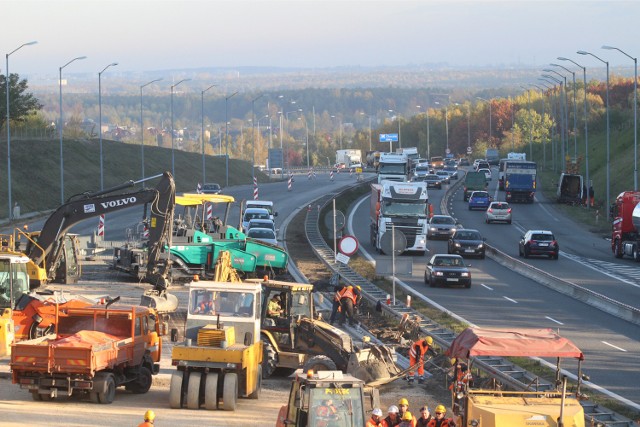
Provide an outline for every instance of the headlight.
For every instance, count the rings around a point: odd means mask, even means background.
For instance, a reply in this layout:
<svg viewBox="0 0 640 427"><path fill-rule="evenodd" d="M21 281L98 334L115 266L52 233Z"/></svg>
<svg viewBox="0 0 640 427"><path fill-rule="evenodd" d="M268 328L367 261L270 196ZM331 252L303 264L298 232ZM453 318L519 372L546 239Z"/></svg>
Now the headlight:
<svg viewBox="0 0 640 427"><path fill-rule="evenodd" d="M467 272L463 272L462 274L461 272L461 277L470 277L470 274Z"/></svg>
<svg viewBox="0 0 640 427"><path fill-rule="evenodd" d="M433 273L437 276L443 276L444 274L444 273L440 271L437 271Z"/></svg>
<svg viewBox="0 0 640 427"><path fill-rule="evenodd" d="M456 242L455 245L455 246L459 248L460 247L461 247L460 243Z"/></svg>
<svg viewBox="0 0 640 427"><path fill-rule="evenodd" d="M432 231L436 231L436 227L430 227L429 230Z"/></svg>
<svg viewBox="0 0 640 427"><path fill-rule="evenodd" d="M484 244L482 243L478 245L478 248L481 249L483 248Z"/></svg>

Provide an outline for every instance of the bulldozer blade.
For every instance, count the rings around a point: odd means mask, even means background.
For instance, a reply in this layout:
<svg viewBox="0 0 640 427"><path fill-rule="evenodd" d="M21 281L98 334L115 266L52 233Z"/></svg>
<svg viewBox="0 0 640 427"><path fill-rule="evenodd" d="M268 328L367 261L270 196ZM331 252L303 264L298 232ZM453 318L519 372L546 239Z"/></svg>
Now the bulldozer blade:
<svg viewBox="0 0 640 427"><path fill-rule="evenodd" d="M178 306L178 298L174 295L166 292L161 294L151 291L149 291L141 296L141 301L140 305L156 309L159 313L172 313L176 311Z"/></svg>

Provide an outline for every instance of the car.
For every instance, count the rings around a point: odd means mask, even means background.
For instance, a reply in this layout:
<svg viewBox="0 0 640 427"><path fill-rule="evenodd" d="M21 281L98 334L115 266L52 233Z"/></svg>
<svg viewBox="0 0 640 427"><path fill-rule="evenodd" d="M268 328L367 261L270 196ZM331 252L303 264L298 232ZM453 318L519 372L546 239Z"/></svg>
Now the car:
<svg viewBox="0 0 640 427"><path fill-rule="evenodd" d="M443 170L439 170L435 171L436 176L437 174L441 179L442 183L447 184L451 183L450 182L450 177L449 173Z"/></svg>
<svg viewBox="0 0 640 427"><path fill-rule="evenodd" d="M260 241L274 245L278 245L275 232L270 228L259 228L255 227L257 228L252 228L248 230L247 235L248 238L252 238Z"/></svg>
<svg viewBox="0 0 640 427"><path fill-rule="evenodd" d="M549 258L557 260L559 256L559 245L553 233L547 230L529 230L520 238L519 245L519 256L527 258L532 255L547 255Z"/></svg>
<svg viewBox="0 0 640 427"><path fill-rule="evenodd" d="M440 285L444 286L451 285L460 285L470 289L472 281L471 274L469 269L470 265L465 265L464 260L460 255L436 254L430 258L426 265L424 276L424 282L431 287Z"/></svg>
<svg viewBox="0 0 640 427"><path fill-rule="evenodd" d="M434 215L429 219L428 226L427 238L430 239L442 238L447 239L454 233L458 225L457 221L452 217L448 215Z"/></svg>
<svg viewBox="0 0 640 427"><path fill-rule="evenodd" d="M485 217L485 222L488 224L498 221L502 221L511 224L512 220L512 210L510 206L507 202L495 201L490 203L489 207L486 212Z"/></svg>
<svg viewBox="0 0 640 427"><path fill-rule="evenodd" d="M462 229L457 229L448 241L448 254L454 254L478 256L483 260L485 257L485 246L486 238L484 238L478 230L460 228Z"/></svg>
<svg viewBox="0 0 640 427"><path fill-rule="evenodd" d="M414 175L415 177L424 176L431 173L431 169L430 169L428 164L417 164L414 170Z"/></svg>
<svg viewBox="0 0 640 427"><path fill-rule="evenodd" d="M489 163L485 160L482 160L478 162L478 163L475 167L476 171L478 171L480 169L490 169L491 167Z"/></svg>
<svg viewBox="0 0 640 427"><path fill-rule="evenodd" d="M474 170L477 170L478 166L479 163L481 162L485 162L485 160L483 159L475 159L472 166L473 166Z"/></svg>
<svg viewBox="0 0 640 427"><path fill-rule="evenodd" d="M451 166L445 166L443 170L447 172L449 175L450 179L458 179L458 171L457 167Z"/></svg>
<svg viewBox="0 0 640 427"><path fill-rule="evenodd" d="M414 177L414 181L419 180L427 183L427 187L430 188L435 188L440 189L442 188L442 184L441 180L439 176L434 174L430 174L420 177Z"/></svg>
<svg viewBox="0 0 640 427"><path fill-rule="evenodd" d="M275 225L273 221L269 219L251 219L248 224L247 230L249 230L253 228L269 228L273 230L275 232L277 231Z"/></svg>
<svg viewBox="0 0 640 427"><path fill-rule="evenodd" d="M470 210L478 208L487 210L492 200L492 198L487 191L473 191L470 195L468 201L468 209Z"/></svg>
<svg viewBox="0 0 640 427"><path fill-rule="evenodd" d="M486 168L481 168L476 171L484 173L487 181L491 181L492 179L492 174L490 169Z"/></svg>
<svg viewBox="0 0 640 427"><path fill-rule="evenodd" d="M274 208L274 204L272 201L264 200L247 200L245 203L245 209L252 208L263 208L268 210L270 214L270 218L273 222L278 214Z"/></svg>
<svg viewBox="0 0 640 427"><path fill-rule="evenodd" d="M248 230L249 221L253 219L261 219L270 220L271 216L268 210L263 208L247 208L244 212L242 218L242 226L243 230Z"/></svg>
<svg viewBox="0 0 640 427"><path fill-rule="evenodd" d="M458 166L470 166L469 160L466 158L461 158L459 161Z"/></svg>
<svg viewBox="0 0 640 427"><path fill-rule="evenodd" d="M204 183L202 187L202 193L207 194L220 194L221 192L221 188L219 184L215 183Z"/></svg>

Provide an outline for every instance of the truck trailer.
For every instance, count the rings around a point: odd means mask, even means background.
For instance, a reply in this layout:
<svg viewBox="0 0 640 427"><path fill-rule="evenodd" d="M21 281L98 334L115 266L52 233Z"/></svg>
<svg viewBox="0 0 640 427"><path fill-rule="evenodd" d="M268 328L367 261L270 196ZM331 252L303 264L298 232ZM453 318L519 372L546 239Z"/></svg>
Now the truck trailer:
<svg viewBox="0 0 640 427"><path fill-rule="evenodd" d="M408 158L406 154L396 153L381 153L378 168L378 178L377 182L380 183L384 180L406 182L409 180L410 172L410 168Z"/></svg>
<svg viewBox="0 0 640 427"><path fill-rule="evenodd" d="M343 149L336 151L336 165L344 164L347 169L355 167L362 167L362 154L361 150L357 149Z"/></svg>
<svg viewBox="0 0 640 427"><path fill-rule="evenodd" d="M509 202L521 201L527 203L533 203L535 195L536 189L537 166L536 162L515 160L508 160L504 166L504 179L505 199Z"/></svg>
<svg viewBox="0 0 640 427"><path fill-rule="evenodd" d="M640 192L632 191L626 191L617 196L613 208L612 217L614 218L612 224L611 248L613 253L616 258L621 258L626 255L632 258L636 261L640 261Z"/></svg>

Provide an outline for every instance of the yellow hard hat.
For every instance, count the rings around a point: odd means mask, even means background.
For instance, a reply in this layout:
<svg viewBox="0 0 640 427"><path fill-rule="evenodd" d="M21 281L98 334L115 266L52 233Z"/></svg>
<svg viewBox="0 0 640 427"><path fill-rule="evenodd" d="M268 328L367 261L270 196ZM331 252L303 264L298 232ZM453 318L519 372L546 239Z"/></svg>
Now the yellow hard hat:
<svg viewBox="0 0 640 427"><path fill-rule="evenodd" d="M155 415L154 411L150 410L147 410L144 415L144 421L154 421L155 417Z"/></svg>
<svg viewBox="0 0 640 427"><path fill-rule="evenodd" d="M408 407L409 403L408 400L406 398L402 398L401 400L400 398L399 405L407 405Z"/></svg>
<svg viewBox="0 0 640 427"><path fill-rule="evenodd" d="M428 345L432 345L433 343L433 338L430 336L426 336L425 340Z"/></svg>
<svg viewBox="0 0 640 427"><path fill-rule="evenodd" d="M452 366L456 364L457 363L457 359L456 358L452 358L451 357L450 362Z"/></svg>
<svg viewBox="0 0 640 427"><path fill-rule="evenodd" d="M445 412L446 414L446 409L444 405L439 405L435 408L435 412L444 414Z"/></svg>
<svg viewBox="0 0 640 427"><path fill-rule="evenodd" d="M403 414L402 419L404 421L410 421L414 418L413 417L411 413L412 412L407 411Z"/></svg>

